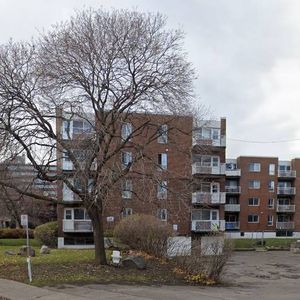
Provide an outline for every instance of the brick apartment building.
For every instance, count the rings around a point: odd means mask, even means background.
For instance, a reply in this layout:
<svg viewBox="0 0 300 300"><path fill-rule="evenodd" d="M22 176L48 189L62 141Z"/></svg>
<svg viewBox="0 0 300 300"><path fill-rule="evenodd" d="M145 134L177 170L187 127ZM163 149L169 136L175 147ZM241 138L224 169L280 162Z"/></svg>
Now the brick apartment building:
<svg viewBox="0 0 300 300"><path fill-rule="evenodd" d="M266 237L287 236L300 237L300 205L297 205L300 189L300 159L294 159L290 161L281 161L276 157L243 157L235 159L228 159L226 162L226 193L225 216L225 225L227 234L232 237L258 237L262 236Z"/></svg>
<svg viewBox="0 0 300 300"><path fill-rule="evenodd" d="M143 134L132 138L131 142L136 145L142 145L147 137L155 136L157 127L162 134L153 139L145 149L144 155L149 158L145 161L140 161L132 165L126 177L121 179L111 190L104 204L103 221L105 230L110 229L122 218L135 213L143 213L155 215L163 222L169 222L178 234L185 235L190 233L190 213L192 174L191 155L193 118L185 116L149 115L134 114L129 121L124 122L120 121L117 138L121 139L135 128L138 128L141 121L145 122L145 118L149 118L149 128L145 128ZM58 247L88 246L93 244L93 228L88 215L83 207L79 198L61 181L58 185L58 199L62 199L63 205L58 205L58 218L59 230ZM89 131L87 122L82 119L74 117L68 121L66 116L65 118L57 118L57 132L65 141L70 142L79 135ZM76 185L76 177L73 166L63 149L59 149L57 156L58 160L57 169L58 173L73 179ZM136 149L129 145L127 149L123 149L119 156L112 163L120 166L129 162L136 154ZM74 155L80 156L80 149L74 149ZM142 175L152 173L151 179ZM69 134L65 133L66 127L70 130Z"/></svg>

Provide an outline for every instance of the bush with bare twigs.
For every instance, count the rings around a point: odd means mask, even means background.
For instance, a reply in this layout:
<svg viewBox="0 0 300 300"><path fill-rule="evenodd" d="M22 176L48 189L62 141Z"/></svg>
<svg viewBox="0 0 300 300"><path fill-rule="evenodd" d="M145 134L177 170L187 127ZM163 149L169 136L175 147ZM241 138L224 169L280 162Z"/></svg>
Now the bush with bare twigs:
<svg viewBox="0 0 300 300"><path fill-rule="evenodd" d="M114 232L114 237L126 244L130 247L135 250L140 250L157 257L162 257L166 256L167 252L168 242L168 238L173 234L171 225L168 224L159 220L155 217L151 215L136 214L123 219L115 226Z"/></svg>

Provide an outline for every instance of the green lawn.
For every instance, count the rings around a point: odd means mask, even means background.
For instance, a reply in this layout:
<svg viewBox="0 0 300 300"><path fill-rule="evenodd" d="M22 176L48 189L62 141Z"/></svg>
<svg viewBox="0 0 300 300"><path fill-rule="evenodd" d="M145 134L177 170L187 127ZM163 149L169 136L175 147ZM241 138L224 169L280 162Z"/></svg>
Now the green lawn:
<svg viewBox="0 0 300 300"><path fill-rule="evenodd" d="M296 241L298 239L288 238L265 238L264 240L266 248L267 247L282 247L287 248L285 247L290 247L290 244ZM255 248L260 246L256 243L258 242L261 242L261 239L233 239L235 249Z"/></svg>
<svg viewBox="0 0 300 300"><path fill-rule="evenodd" d="M33 285L37 286L54 285L66 283L119 283L117 282L128 283L159 284L167 283L173 284L182 282L182 278L175 277L173 270L174 267L163 263L158 260L149 260L147 270L141 270L118 268L111 266L98 266L94 264L94 249L83 250L63 249L51 249L51 253L47 255L40 255L39 251L40 247L36 247L37 242L31 240L31 244L36 251L36 257L32 257ZM0 240L0 278L4 278L18 281L28 283L26 258L15 255L11 256L4 253L7 249L18 253L20 246L24 244L25 240ZM111 251L107 251L107 257L110 261Z"/></svg>

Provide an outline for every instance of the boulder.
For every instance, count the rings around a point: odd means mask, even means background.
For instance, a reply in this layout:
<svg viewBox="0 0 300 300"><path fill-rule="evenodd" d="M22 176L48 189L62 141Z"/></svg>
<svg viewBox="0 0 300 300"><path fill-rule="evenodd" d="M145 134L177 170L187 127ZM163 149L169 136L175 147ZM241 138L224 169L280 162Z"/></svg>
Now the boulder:
<svg viewBox="0 0 300 300"><path fill-rule="evenodd" d="M141 270L146 269L146 262L144 258L140 256L128 256L122 260L122 265L127 268L135 268Z"/></svg>
<svg viewBox="0 0 300 300"><path fill-rule="evenodd" d="M28 255L27 246L22 246L19 250L18 255L26 257ZM29 256L34 257L35 257L35 251L30 245L29 247Z"/></svg>
<svg viewBox="0 0 300 300"><path fill-rule="evenodd" d="M43 245L40 250L40 254L43 254L41 255L46 254L50 254L50 248L48 246L44 245Z"/></svg>

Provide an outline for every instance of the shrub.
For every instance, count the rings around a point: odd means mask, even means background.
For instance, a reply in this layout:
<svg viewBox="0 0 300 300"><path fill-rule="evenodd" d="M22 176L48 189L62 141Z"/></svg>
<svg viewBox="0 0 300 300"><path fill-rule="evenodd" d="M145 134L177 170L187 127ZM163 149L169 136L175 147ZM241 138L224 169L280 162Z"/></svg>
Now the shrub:
<svg viewBox="0 0 300 300"><path fill-rule="evenodd" d="M17 228L2 228L4 229L0 229L0 239L13 239L26 238L26 231L25 229ZM29 237L32 238L33 238L33 230L29 229Z"/></svg>
<svg viewBox="0 0 300 300"><path fill-rule="evenodd" d="M126 244L131 248L135 250L139 250L158 257L162 257L166 256L167 252L168 238L173 235L172 227L168 224L159 220L155 217L151 215L136 214L123 219L115 226L114 232L114 237Z"/></svg>
<svg viewBox="0 0 300 300"><path fill-rule="evenodd" d="M55 247L57 246L58 226L57 221L53 221L55 222L51 222L43 224L35 228L34 233L34 238L40 242L41 243L50 247Z"/></svg>
<svg viewBox="0 0 300 300"><path fill-rule="evenodd" d="M205 245L201 244L202 243L201 238L198 245L193 245L190 256L186 256L176 257L177 266L187 274L186 278L189 282L205 284L213 284L219 282L223 273L225 265L226 265L232 253L233 245L231 241L216 235L217 236L211 236L206 238L211 238L211 242L210 242Z"/></svg>

